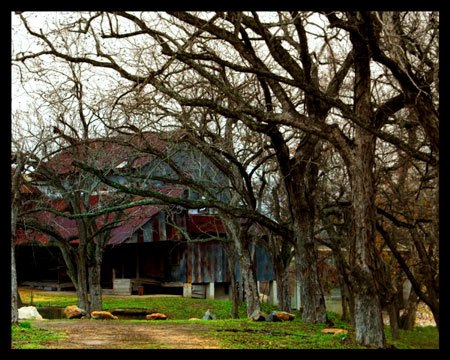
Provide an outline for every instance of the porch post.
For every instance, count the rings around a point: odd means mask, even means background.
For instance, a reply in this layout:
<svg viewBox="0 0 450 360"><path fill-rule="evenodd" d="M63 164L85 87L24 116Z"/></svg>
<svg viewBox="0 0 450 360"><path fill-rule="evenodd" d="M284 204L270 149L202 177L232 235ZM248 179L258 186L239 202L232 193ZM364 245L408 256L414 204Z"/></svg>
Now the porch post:
<svg viewBox="0 0 450 360"><path fill-rule="evenodd" d="M192 284L190 283L184 283L183 286L183 297L188 298L192 298Z"/></svg>
<svg viewBox="0 0 450 360"><path fill-rule="evenodd" d="M215 284L216 283L212 282L206 287L206 298L209 299L214 299L215 297Z"/></svg>
<svg viewBox="0 0 450 360"><path fill-rule="evenodd" d="M269 282L269 302L274 305L278 305L277 287L277 283L276 280L273 280Z"/></svg>

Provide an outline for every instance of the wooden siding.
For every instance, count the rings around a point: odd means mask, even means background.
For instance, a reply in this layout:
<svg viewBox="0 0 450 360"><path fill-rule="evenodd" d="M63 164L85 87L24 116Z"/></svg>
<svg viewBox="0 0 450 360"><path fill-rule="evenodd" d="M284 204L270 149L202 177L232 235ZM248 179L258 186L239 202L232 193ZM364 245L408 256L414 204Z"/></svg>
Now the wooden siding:
<svg viewBox="0 0 450 360"><path fill-rule="evenodd" d="M230 274L226 255L221 243L217 241L213 241L209 242L196 242L188 243L186 254L186 282L191 283L227 282L230 282Z"/></svg>
<svg viewBox="0 0 450 360"><path fill-rule="evenodd" d="M268 281L274 279L274 272L273 268L272 257L270 253L262 246L256 244L255 254L256 260L255 258L256 265L257 281Z"/></svg>
<svg viewBox="0 0 450 360"><path fill-rule="evenodd" d="M154 241L153 240L153 229L152 222L150 219L143 227L143 239L145 243Z"/></svg>

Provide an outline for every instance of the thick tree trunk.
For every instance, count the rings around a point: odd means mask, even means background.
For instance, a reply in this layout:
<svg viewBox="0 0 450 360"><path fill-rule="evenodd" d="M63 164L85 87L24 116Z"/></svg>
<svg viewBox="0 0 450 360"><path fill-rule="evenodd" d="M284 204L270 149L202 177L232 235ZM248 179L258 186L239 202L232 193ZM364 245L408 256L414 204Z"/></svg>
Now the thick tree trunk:
<svg viewBox="0 0 450 360"><path fill-rule="evenodd" d="M86 253L82 251L78 253L77 264L77 271L78 269L77 277L77 281L78 287L76 288L78 301L78 306L86 311L89 318L90 316L91 310L89 298L88 293L88 284L87 267L85 254Z"/></svg>
<svg viewBox="0 0 450 360"><path fill-rule="evenodd" d="M325 303L324 297L317 270L317 261L316 261L314 245L310 242L305 245L302 240L297 239L295 258L296 271L301 284L301 303L303 307L303 313L302 320L306 322L317 323L326 323L327 319Z"/></svg>
<svg viewBox="0 0 450 360"><path fill-rule="evenodd" d="M333 256L335 265L337 269L338 275L338 279L341 293L342 313L341 319L345 321L349 322L354 326L354 312L353 314L354 306L354 298L350 287L351 285L347 273L345 269L344 260L341 253L340 249L335 249L337 250L333 250Z"/></svg>
<svg viewBox="0 0 450 360"><path fill-rule="evenodd" d="M351 323L353 327L355 325L354 318L354 298L352 293L349 289L348 285L344 283L344 284L341 285L341 297L342 309L342 313L341 320Z"/></svg>
<svg viewBox="0 0 450 360"><path fill-rule="evenodd" d="M392 340L393 339L399 339L399 313L397 305L395 302L391 302L387 307L388 312L389 316L389 320L391 331Z"/></svg>
<svg viewBox="0 0 450 360"><path fill-rule="evenodd" d="M289 287L289 270L288 272L289 265L287 266L283 263L283 259L279 256L274 256L274 267L276 283L278 300L278 306L281 311L291 312L291 301Z"/></svg>
<svg viewBox="0 0 450 360"><path fill-rule="evenodd" d="M13 241L11 244L11 323L13 324L17 324L18 322L18 298L17 277L16 271L15 252L15 247Z"/></svg>
<svg viewBox="0 0 450 360"><path fill-rule="evenodd" d="M103 250L100 245L93 242L91 242L88 247L89 254L88 263L88 270L89 290L91 306L91 311L102 311L102 298L101 275L101 267L103 255Z"/></svg>
<svg viewBox="0 0 450 360"><path fill-rule="evenodd" d="M296 276L301 285L301 303L303 307L303 321L315 323L323 323L327 321L325 302L319 276L314 238L315 216L315 206L318 168L317 161L319 154L319 142L318 137L307 135L303 142L303 146L298 148L294 158L290 159L289 150L281 133L277 130L272 130L270 134L273 145L277 152L277 157L287 194L292 224L292 229L295 246L295 260Z"/></svg>
<svg viewBox="0 0 450 360"><path fill-rule="evenodd" d="M399 323L399 328L406 330L411 330L414 328L416 317L416 313L419 299L412 287L409 294L408 299L405 299L404 310L403 314L400 316Z"/></svg>
<svg viewBox="0 0 450 360"><path fill-rule="evenodd" d="M101 276L101 263L95 263L93 266L89 266L88 270L89 282L89 287L90 301L91 311L102 311L102 299Z"/></svg>
<svg viewBox="0 0 450 360"><path fill-rule="evenodd" d="M260 311L260 303L256 277L253 264L251 260L250 253L247 249L243 249L238 252L238 260L244 287L245 297L246 301L247 315L251 316L254 311Z"/></svg>
<svg viewBox="0 0 450 360"><path fill-rule="evenodd" d="M288 241L280 236L270 233L268 235L269 238L268 245L272 254L272 258L273 262L275 279L276 281L277 299L280 310L288 312L292 311L291 304L291 300L289 284L289 268L291 260L291 242Z"/></svg>
<svg viewBox="0 0 450 360"><path fill-rule="evenodd" d="M231 285L230 283L231 290L232 306L231 317L235 319L239 318L239 302L240 304L239 297L239 293L238 284L236 280L236 276L234 272L235 271L232 271L231 276Z"/></svg>
<svg viewBox="0 0 450 360"><path fill-rule="evenodd" d="M222 214L222 219L227 229L228 234L233 240L244 289L247 312L247 316L251 316L256 311L260 311L260 303L256 275L255 267L252 260L250 249L250 244L248 232L249 225L243 224L242 226L239 219L229 217L229 216Z"/></svg>
<svg viewBox="0 0 450 360"><path fill-rule="evenodd" d="M17 277L16 266L15 249L16 235L17 217L19 212L20 196L20 181L22 176L23 164L22 157L17 153L17 168L16 168L12 178L11 191L12 198L11 201L11 239L10 237L11 245L11 323L16 324L18 323L18 294Z"/></svg>
<svg viewBox="0 0 450 360"><path fill-rule="evenodd" d="M356 341L364 345L380 348L385 348L385 341L381 302L379 298L380 272L375 244L375 225L376 221L374 173L375 161L375 149L376 137L360 127L355 127L354 146L347 154L343 154L345 158L351 186L352 214L350 261L352 288L354 292L354 312ZM371 75L369 50L364 38L367 30L359 14L351 14L358 30L350 33L350 38L354 48L354 112L362 117L368 126L374 126L373 109L371 103Z"/></svg>
<svg viewBox="0 0 450 360"><path fill-rule="evenodd" d="M239 318L239 307L240 299L239 295L238 282L236 278L235 266L236 262L235 254L234 243L230 241L224 242L224 246L228 259L228 265L230 273L231 280L230 282L230 286L232 305L231 317L236 319Z"/></svg>
<svg viewBox="0 0 450 360"><path fill-rule="evenodd" d="M325 302L322 287L320 283L317 261L317 254L314 239L314 222L315 218L314 203L315 197L314 192L315 186L314 173L316 169L309 169L305 175L301 176L297 169L294 169L288 178L286 178L286 188L290 198L291 212L293 219L293 231L295 243L295 254L296 276L300 280L301 288L301 302L303 309L302 321L317 323L326 323L327 321Z"/></svg>
<svg viewBox="0 0 450 360"><path fill-rule="evenodd" d="M385 347L385 341L383 325L381 303L379 297L379 284L378 276L379 272L378 259L375 246L375 210L374 203L373 166L375 139L370 135L360 133L358 138L360 142L355 165L349 169L352 188L352 205L353 233L350 254L350 266L352 270L352 283L354 291L354 310L356 341L362 344L381 348Z"/></svg>

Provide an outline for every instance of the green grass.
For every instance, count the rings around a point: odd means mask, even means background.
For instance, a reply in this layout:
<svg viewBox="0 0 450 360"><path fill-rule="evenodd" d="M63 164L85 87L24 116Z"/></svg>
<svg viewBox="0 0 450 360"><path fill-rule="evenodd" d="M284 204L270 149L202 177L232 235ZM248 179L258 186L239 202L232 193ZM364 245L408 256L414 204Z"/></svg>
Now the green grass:
<svg viewBox="0 0 450 360"><path fill-rule="evenodd" d="M45 348L45 343L52 340L56 340L61 339L65 337L65 333L62 331L43 329L33 326L28 321L24 321L16 325L12 325L11 330L11 336L12 342L11 344L13 349L40 349Z"/></svg>
<svg viewBox="0 0 450 360"><path fill-rule="evenodd" d="M400 338L397 340L392 340L391 336L391 332L389 327L386 328L386 338L388 343L393 345L399 349L439 349L439 334L436 327L430 326L424 327L416 327L412 330L408 331L404 330L400 330Z"/></svg>
<svg viewBox="0 0 450 360"><path fill-rule="evenodd" d="M248 320L234 320L224 320L220 322L215 321L210 331L211 335L218 339L229 349L353 349L362 347L353 341L351 336L347 335L333 335L320 333L324 325L305 324L299 318L289 322L256 322Z"/></svg>
<svg viewBox="0 0 450 360"><path fill-rule="evenodd" d="M120 308L144 308L151 311L165 313L169 319L162 324L180 324L192 326L192 333L198 332L220 341L226 349L354 349L363 348L354 341L354 333L352 327L339 319L339 315L333 312L328 312L329 317L334 323L334 327L348 329L348 335L333 335L320 333L325 324L306 324L301 321L301 313L294 311L296 318L289 322L254 322L247 319L246 314L245 304L241 304L239 308L240 319L231 319L231 300L221 300L194 299L177 297L156 297L120 296L104 295L103 300L104 310L108 310ZM389 327L386 327L386 340L388 345L392 345L399 349L439 349L439 336L436 327L417 327L410 331L400 331L400 340L392 340ZM37 328L28 328L22 322L21 326L13 326L13 345L19 348L36 348L37 344L44 344L53 337L62 336L61 333ZM36 292L33 296L33 303L35 307L50 306L64 306L77 304L76 295L61 294L57 292ZM202 318L207 309L211 310L219 320L211 321L187 321L191 318ZM163 323L159 322L149 322L145 320L116 320L120 322L144 323L150 325ZM262 310L267 313L276 309L274 305L262 304ZM26 293L21 293L22 302L28 303L30 299Z"/></svg>

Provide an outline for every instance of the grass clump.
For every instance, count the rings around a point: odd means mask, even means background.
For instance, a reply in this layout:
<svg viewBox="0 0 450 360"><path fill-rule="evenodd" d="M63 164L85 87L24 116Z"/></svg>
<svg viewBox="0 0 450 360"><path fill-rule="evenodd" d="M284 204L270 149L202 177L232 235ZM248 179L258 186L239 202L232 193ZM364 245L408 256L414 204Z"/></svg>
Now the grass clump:
<svg viewBox="0 0 450 360"><path fill-rule="evenodd" d="M62 339L65 338L65 333L62 331L52 330L39 328L34 326L28 321L24 321L12 326L11 329L11 338L12 340L11 345L12 349L40 349L45 348L45 343L49 341Z"/></svg>

